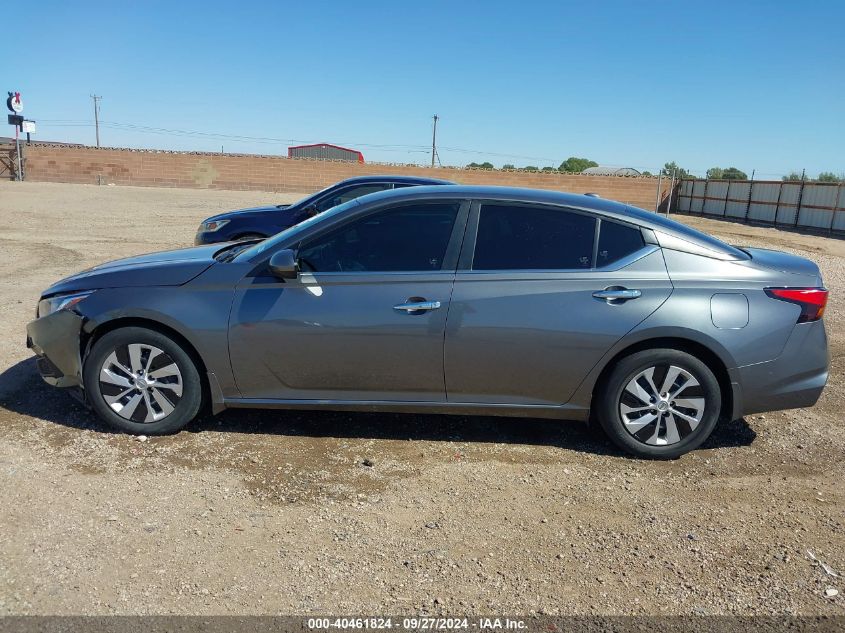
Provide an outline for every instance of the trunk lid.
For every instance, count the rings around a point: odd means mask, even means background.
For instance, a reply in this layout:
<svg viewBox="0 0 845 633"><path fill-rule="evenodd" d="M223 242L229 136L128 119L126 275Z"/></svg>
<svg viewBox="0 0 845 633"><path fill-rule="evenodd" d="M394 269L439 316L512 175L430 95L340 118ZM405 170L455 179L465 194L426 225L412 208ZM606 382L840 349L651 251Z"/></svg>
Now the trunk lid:
<svg viewBox="0 0 845 633"><path fill-rule="evenodd" d="M814 262L803 257L775 250L758 248L742 247L742 249L750 255L753 263L757 266L784 273L798 275L819 280L815 282L807 282L821 284L821 275L818 265Z"/></svg>

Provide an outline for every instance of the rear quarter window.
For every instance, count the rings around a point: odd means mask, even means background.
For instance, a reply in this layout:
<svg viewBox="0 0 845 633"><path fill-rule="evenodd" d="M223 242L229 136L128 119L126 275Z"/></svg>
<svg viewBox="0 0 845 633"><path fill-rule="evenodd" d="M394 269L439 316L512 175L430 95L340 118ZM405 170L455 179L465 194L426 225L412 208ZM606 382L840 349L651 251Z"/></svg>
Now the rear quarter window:
<svg viewBox="0 0 845 633"><path fill-rule="evenodd" d="M602 220L599 230L599 238L596 261L596 267L601 268L614 263L642 249L645 245L640 228L606 220Z"/></svg>

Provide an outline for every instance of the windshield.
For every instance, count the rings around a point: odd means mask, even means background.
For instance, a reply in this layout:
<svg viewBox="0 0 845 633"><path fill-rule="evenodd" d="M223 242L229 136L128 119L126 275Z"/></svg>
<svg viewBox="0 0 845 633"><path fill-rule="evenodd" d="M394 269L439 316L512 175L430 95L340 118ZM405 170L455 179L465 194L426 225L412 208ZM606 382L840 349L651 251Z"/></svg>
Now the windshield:
<svg viewBox="0 0 845 633"><path fill-rule="evenodd" d="M334 207L329 210L311 217L263 241L258 243L243 251L239 252L236 258L239 261L247 261L264 252L272 251L280 243L287 240L295 235L319 222L329 221L334 217L359 204L357 199L353 199Z"/></svg>
<svg viewBox="0 0 845 633"><path fill-rule="evenodd" d="M283 204L277 205L277 207L306 207L316 202L319 198L321 196L337 185L337 182L335 184L325 188L313 194L295 202L289 205Z"/></svg>

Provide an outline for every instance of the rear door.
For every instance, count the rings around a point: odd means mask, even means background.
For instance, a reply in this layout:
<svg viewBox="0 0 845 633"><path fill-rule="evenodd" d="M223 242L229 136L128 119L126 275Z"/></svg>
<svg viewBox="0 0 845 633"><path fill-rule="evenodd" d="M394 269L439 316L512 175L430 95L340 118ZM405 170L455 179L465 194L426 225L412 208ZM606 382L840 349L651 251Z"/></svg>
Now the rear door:
<svg viewBox="0 0 845 633"><path fill-rule="evenodd" d="M447 395L450 402L557 405L566 403L583 378L609 348L666 300L672 289L660 249L645 243L640 228L569 208L531 204L480 201L473 204L455 282L445 336L445 366Z"/></svg>

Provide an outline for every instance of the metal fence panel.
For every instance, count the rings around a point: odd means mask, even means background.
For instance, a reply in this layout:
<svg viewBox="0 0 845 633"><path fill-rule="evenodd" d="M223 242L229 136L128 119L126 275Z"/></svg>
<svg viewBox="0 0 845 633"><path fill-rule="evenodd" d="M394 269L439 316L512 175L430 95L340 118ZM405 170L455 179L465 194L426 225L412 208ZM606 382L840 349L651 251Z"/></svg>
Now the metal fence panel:
<svg viewBox="0 0 845 633"><path fill-rule="evenodd" d="M744 218L748 205L748 199L751 186L751 182L741 181L735 181L730 184L725 212L725 216L733 218Z"/></svg>
<svg viewBox="0 0 845 633"><path fill-rule="evenodd" d="M836 206L839 187L834 184L811 183L806 185L802 196L799 221L798 225L816 228L827 229L831 226L833 212L832 208Z"/></svg>
<svg viewBox="0 0 845 633"><path fill-rule="evenodd" d="M749 208L748 219L763 222L774 223L776 204L779 197L781 187L781 183L767 183L755 183L753 188L751 204Z"/></svg>
<svg viewBox="0 0 845 633"><path fill-rule="evenodd" d="M691 210L692 194L694 185L694 181L690 180L682 180L679 188L678 205L678 210L682 212L688 212Z"/></svg>
<svg viewBox="0 0 845 633"><path fill-rule="evenodd" d="M833 231L845 232L845 210L839 209L834 214L833 222L831 227Z"/></svg>
<svg viewBox="0 0 845 633"><path fill-rule="evenodd" d="M790 226L794 225L796 218L798 201L802 186L801 183L783 183L781 186L780 200L777 206L777 214L775 220L775 224L784 224Z"/></svg>
<svg viewBox="0 0 845 633"><path fill-rule="evenodd" d="M686 192L685 194L689 201L686 204L685 212L690 213L692 212L693 204L694 201L693 198L695 186L695 182L693 179L688 181L683 181L687 186Z"/></svg>
<svg viewBox="0 0 845 633"><path fill-rule="evenodd" d="M705 214L723 216L725 209L725 201L729 185L729 181L710 181L707 188L707 195L704 204L703 210Z"/></svg>
<svg viewBox="0 0 845 633"><path fill-rule="evenodd" d="M704 202L704 197L707 191L708 181L695 181L693 193L694 198L691 207L691 211L697 213L702 213Z"/></svg>

